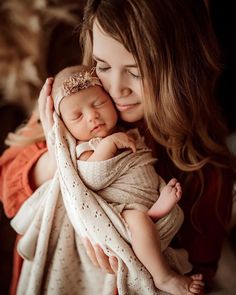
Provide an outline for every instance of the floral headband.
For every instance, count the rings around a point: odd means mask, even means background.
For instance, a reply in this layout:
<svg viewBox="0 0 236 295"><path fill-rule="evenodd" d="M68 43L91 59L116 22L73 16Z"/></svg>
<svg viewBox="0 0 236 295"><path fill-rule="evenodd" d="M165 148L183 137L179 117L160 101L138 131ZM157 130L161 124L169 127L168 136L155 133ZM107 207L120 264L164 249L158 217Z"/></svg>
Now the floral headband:
<svg viewBox="0 0 236 295"><path fill-rule="evenodd" d="M60 115L59 105L60 105L61 100L65 97L78 92L81 90L97 85L102 86L102 85L98 77L92 76L94 70L93 68L90 72L86 71L81 71L74 74L69 77L65 80L64 81L62 87L59 88L56 95L54 97L54 108L58 115Z"/></svg>

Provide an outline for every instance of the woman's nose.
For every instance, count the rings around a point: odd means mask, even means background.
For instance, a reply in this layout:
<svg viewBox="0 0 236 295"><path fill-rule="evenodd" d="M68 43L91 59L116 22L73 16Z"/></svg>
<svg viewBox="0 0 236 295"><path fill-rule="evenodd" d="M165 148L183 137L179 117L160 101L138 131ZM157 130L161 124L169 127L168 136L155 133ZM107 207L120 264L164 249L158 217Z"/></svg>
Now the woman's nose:
<svg viewBox="0 0 236 295"><path fill-rule="evenodd" d="M109 93L112 98L116 100L117 99L128 96L131 92L131 90L128 86L126 82L127 81L125 81L119 77L116 77L116 80L114 77L113 81L111 80L110 82Z"/></svg>

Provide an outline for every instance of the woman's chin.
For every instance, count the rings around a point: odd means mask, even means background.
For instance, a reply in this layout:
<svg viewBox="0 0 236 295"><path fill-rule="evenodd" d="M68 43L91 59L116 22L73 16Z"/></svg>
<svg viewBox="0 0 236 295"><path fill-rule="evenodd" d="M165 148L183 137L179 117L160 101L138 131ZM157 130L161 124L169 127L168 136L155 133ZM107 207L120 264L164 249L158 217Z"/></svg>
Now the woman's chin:
<svg viewBox="0 0 236 295"><path fill-rule="evenodd" d="M129 123L135 123L143 119L143 113L138 114L140 113L137 112L133 113L123 112L119 112L119 118L123 121Z"/></svg>

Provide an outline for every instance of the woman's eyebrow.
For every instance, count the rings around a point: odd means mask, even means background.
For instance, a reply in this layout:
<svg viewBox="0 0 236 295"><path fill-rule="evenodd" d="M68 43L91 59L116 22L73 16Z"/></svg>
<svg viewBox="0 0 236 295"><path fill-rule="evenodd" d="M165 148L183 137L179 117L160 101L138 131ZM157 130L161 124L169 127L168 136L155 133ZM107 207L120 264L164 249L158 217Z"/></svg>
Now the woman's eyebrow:
<svg viewBox="0 0 236 295"><path fill-rule="evenodd" d="M127 64L129 65L125 65L125 67L132 68L137 68L137 65L135 64L129 64L131 65Z"/></svg>
<svg viewBox="0 0 236 295"><path fill-rule="evenodd" d="M99 61L105 63L107 62L98 57L94 55L93 54L93 58L97 61Z"/></svg>
<svg viewBox="0 0 236 295"><path fill-rule="evenodd" d="M107 62L100 58L94 55L93 56L94 60L99 61L104 63L108 63ZM133 68L137 68L137 65L135 64L126 64L128 65L124 65L124 67Z"/></svg>

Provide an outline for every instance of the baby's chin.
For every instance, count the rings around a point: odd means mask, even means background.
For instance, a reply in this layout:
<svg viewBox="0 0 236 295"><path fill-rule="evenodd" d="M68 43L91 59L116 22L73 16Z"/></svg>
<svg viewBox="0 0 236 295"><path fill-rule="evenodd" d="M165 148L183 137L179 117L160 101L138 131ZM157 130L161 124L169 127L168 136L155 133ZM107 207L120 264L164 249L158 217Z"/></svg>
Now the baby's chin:
<svg viewBox="0 0 236 295"><path fill-rule="evenodd" d="M97 137L104 138L112 134L112 132L104 131L101 131L94 133L92 137L89 139L96 138Z"/></svg>

